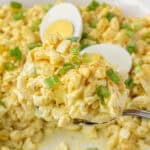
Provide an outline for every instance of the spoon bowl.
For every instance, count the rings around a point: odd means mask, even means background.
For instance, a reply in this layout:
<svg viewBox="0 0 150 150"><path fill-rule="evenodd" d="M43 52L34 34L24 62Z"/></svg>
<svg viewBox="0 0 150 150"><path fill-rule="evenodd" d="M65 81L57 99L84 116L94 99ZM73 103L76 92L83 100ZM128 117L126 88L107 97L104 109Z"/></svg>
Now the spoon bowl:
<svg viewBox="0 0 150 150"><path fill-rule="evenodd" d="M127 51L127 50L122 47L118 45L110 44L95 44L97 45L93 45L86 48L81 51L81 55L85 53L89 53L90 54L94 53L95 54L99 54L103 56L111 65L116 66L117 71L124 77L127 78L123 75L128 75L129 71L130 72L132 65L132 60L131 56ZM127 115L132 116L136 116L144 118L150 119L150 113L149 111L139 110L131 109L129 110L123 110L123 111L122 115L126 116ZM117 119L117 115L116 117L107 119L107 121L98 121L79 119L77 118L73 119L73 122L77 124L81 123L84 124L92 125L99 124L107 123L113 120Z"/></svg>

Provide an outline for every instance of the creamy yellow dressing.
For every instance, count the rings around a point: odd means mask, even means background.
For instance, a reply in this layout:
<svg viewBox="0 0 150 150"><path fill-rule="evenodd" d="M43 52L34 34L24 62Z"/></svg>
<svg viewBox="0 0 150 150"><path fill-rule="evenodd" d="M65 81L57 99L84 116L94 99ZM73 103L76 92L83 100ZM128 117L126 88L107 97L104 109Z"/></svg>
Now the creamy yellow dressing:
<svg viewBox="0 0 150 150"><path fill-rule="evenodd" d="M50 24L47 28L44 33L44 39L48 39L49 37L49 35L54 34L60 34L63 38L67 38L72 36L74 31L74 29L73 25L70 21L63 19L59 20L58 20Z"/></svg>

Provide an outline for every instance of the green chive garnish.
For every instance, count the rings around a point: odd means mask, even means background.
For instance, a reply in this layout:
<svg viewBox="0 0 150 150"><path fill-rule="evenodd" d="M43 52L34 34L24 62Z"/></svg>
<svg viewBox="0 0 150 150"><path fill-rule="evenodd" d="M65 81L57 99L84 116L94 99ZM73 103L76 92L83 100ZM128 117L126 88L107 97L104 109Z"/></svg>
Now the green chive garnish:
<svg viewBox="0 0 150 150"><path fill-rule="evenodd" d="M135 33L131 30L127 30L126 32L127 36L132 37L134 34Z"/></svg>
<svg viewBox="0 0 150 150"><path fill-rule="evenodd" d="M30 27L33 32L38 31L39 30L40 22L41 24L41 19L38 19L34 21Z"/></svg>
<svg viewBox="0 0 150 150"><path fill-rule="evenodd" d="M129 77L128 78L125 82L125 83L128 89L129 87L129 89L133 88L134 84L134 81L132 77L131 76Z"/></svg>
<svg viewBox="0 0 150 150"><path fill-rule="evenodd" d="M2 65L4 65L4 69L10 71L14 70L15 67L13 63L9 62L6 62Z"/></svg>
<svg viewBox="0 0 150 150"><path fill-rule="evenodd" d="M18 20L24 19L23 18L24 16L23 11L21 11L13 15L13 19L17 21Z"/></svg>
<svg viewBox="0 0 150 150"><path fill-rule="evenodd" d="M87 7L88 10L90 11L97 10L95 9L99 6L99 2L95 0L92 0L91 2Z"/></svg>
<svg viewBox="0 0 150 150"><path fill-rule="evenodd" d="M9 51L10 56L17 58L15 59L19 61L22 59L22 54L19 48L20 47L16 47L12 49Z"/></svg>
<svg viewBox="0 0 150 150"><path fill-rule="evenodd" d="M64 64L62 68L59 69L58 74L59 75L63 75L69 71L69 70L74 68L74 65L69 63L65 63L67 64Z"/></svg>
<svg viewBox="0 0 150 150"><path fill-rule="evenodd" d="M135 52L136 46L136 44L134 43L130 43L127 47L128 52L131 54L134 52Z"/></svg>
<svg viewBox="0 0 150 150"><path fill-rule="evenodd" d="M79 58L79 49L75 48L73 48L72 51L72 61L74 62L78 62Z"/></svg>
<svg viewBox="0 0 150 150"><path fill-rule="evenodd" d="M118 83L120 80L119 76L118 76L117 72L116 72L112 69L108 69L110 70L106 70L108 71L106 72L108 76L114 83Z"/></svg>
<svg viewBox="0 0 150 150"><path fill-rule="evenodd" d="M80 63L77 59L77 61L74 61L73 64L75 67L80 67Z"/></svg>
<svg viewBox="0 0 150 150"><path fill-rule="evenodd" d="M50 77L45 79L44 81L45 85L49 88L52 88L59 84L60 82L57 76L55 75L54 75Z"/></svg>
<svg viewBox="0 0 150 150"><path fill-rule="evenodd" d="M78 57L79 55L79 49L75 48L72 48L72 54L74 57Z"/></svg>
<svg viewBox="0 0 150 150"><path fill-rule="evenodd" d="M96 88L96 93L99 97L102 105L103 104L104 106L105 102L105 98L109 97L110 93L108 88L106 86L102 85L101 85Z"/></svg>
<svg viewBox="0 0 150 150"><path fill-rule="evenodd" d="M131 27L128 23L124 23L119 27L122 29L126 29L126 32L127 36L131 37L135 34L134 33Z"/></svg>
<svg viewBox="0 0 150 150"><path fill-rule="evenodd" d="M42 45L39 43L33 43L28 46L29 50L31 50L37 47L40 47Z"/></svg>
<svg viewBox="0 0 150 150"><path fill-rule="evenodd" d="M72 42L78 42L79 41L79 37L71 37L69 38L66 39L69 40Z"/></svg>
<svg viewBox="0 0 150 150"><path fill-rule="evenodd" d="M11 7L14 8L22 8L22 4L18 2L14 1L11 1L10 4Z"/></svg>
<svg viewBox="0 0 150 150"><path fill-rule="evenodd" d="M114 16L115 18L115 14L111 12L109 12L104 16L110 21L111 21Z"/></svg>
<svg viewBox="0 0 150 150"><path fill-rule="evenodd" d="M122 23L120 27L121 29L132 30L131 26L127 23L123 23L123 25Z"/></svg>

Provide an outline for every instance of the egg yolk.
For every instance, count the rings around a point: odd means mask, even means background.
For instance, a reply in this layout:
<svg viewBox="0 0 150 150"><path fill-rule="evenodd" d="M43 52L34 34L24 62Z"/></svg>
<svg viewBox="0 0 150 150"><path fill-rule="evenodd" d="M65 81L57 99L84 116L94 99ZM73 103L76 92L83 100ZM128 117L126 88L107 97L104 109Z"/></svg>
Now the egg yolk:
<svg viewBox="0 0 150 150"><path fill-rule="evenodd" d="M74 29L73 25L70 21L62 19L63 20L58 20L54 22L48 26L44 33L44 39L48 39L49 37L49 35L54 34L60 34L64 39L72 36L73 34Z"/></svg>

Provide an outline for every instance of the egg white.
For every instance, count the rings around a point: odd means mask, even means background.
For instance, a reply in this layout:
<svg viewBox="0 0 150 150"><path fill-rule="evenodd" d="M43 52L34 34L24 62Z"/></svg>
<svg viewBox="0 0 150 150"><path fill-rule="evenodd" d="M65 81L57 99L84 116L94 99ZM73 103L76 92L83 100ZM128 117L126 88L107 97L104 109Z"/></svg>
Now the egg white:
<svg viewBox="0 0 150 150"><path fill-rule="evenodd" d="M44 17L41 23L40 28L40 34L42 42L44 42L44 33L48 26L52 23L58 20L63 19L70 21L73 25L74 29L73 35L71 36L76 37L77 37L81 38L83 27L82 18L80 13L77 7L74 5L70 3L68 3L64 2L66 3L61 3L57 5L50 9Z"/></svg>

